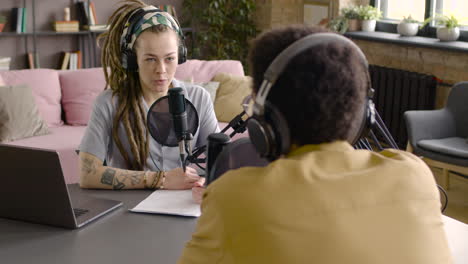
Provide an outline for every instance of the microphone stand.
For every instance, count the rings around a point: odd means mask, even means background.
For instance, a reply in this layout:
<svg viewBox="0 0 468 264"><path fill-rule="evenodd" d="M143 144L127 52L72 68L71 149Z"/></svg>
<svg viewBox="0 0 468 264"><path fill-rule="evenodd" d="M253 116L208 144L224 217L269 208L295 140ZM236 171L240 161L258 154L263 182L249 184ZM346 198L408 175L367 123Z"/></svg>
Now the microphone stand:
<svg viewBox="0 0 468 264"><path fill-rule="evenodd" d="M231 128L233 130L229 135L230 138L234 137L236 134L245 132L247 128L246 129L247 123L248 118L244 120L244 116L246 116L245 110L241 112L241 113L236 116L229 122L227 126L220 131L220 133L226 133L227 130ZM206 158L201 158L203 159L197 158L201 155L206 152L207 145L203 145L203 146L196 148L192 154L188 156L186 160L188 164L189 163L193 163L203 170L205 169L198 164L200 163L204 163L206 162Z"/></svg>

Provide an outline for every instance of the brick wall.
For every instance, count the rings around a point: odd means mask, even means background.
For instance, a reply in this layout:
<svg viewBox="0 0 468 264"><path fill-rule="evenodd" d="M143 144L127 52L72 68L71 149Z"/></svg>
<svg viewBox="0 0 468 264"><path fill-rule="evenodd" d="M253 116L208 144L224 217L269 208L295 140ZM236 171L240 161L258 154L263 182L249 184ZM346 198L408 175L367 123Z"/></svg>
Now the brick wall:
<svg viewBox="0 0 468 264"><path fill-rule="evenodd" d="M256 24L259 30L262 31L281 26L293 24L299 24L303 23L303 10L304 0L257 0L256 3L257 8L256 19Z"/></svg>
<svg viewBox="0 0 468 264"><path fill-rule="evenodd" d="M453 84L462 81L468 81L468 53L464 52L448 51L437 49L416 47L362 40L354 40L357 45L361 48L366 55L370 64L406 70L433 75L447 83ZM451 87L439 86L437 90L435 104L436 108L440 108L444 106Z"/></svg>

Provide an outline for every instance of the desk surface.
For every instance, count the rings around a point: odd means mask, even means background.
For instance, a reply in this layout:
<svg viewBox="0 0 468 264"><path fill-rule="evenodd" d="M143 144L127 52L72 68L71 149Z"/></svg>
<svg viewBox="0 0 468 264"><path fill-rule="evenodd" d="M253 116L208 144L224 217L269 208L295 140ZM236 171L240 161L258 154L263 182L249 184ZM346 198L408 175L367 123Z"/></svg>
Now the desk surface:
<svg viewBox="0 0 468 264"><path fill-rule="evenodd" d="M1 263L13 263L17 264L30 263L44 264L55 263L98 263L102 264L137 263L141 264L150 263L175 263L180 255L185 244L190 238L196 224L196 218L189 218L161 215L132 213L128 211L149 195L151 191L138 190L132 191L82 190L76 184L69 187L70 192L82 192L92 196L120 200L124 203L122 207L87 225L80 229L73 230L4 219L0 218L0 257ZM468 225L444 216L445 229L456 264L468 263Z"/></svg>
<svg viewBox="0 0 468 264"><path fill-rule="evenodd" d="M98 263L102 264L135 263L143 264L148 263L175 263L180 255L185 244L190 238L196 224L197 219L163 215L133 213L128 211L149 195L152 191L138 190L113 191L109 190L82 190L76 185L69 185L69 192L82 192L93 196L123 201L123 206L87 225L79 229L72 230L5 219L0 218L0 262L20 264L27 263L67 263L71 264L80 263Z"/></svg>

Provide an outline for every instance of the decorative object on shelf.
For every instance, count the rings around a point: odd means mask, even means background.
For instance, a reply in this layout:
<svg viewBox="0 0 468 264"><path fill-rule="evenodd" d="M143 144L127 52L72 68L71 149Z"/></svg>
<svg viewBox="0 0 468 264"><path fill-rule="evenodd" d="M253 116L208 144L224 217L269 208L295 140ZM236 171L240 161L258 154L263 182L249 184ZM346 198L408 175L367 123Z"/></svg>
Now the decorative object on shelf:
<svg viewBox="0 0 468 264"><path fill-rule="evenodd" d="M361 27L362 31L370 32L374 32L376 27L376 22L382 15L381 11L375 7L370 5L366 5L364 6L358 6L358 10L359 18L361 21Z"/></svg>
<svg viewBox="0 0 468 264"><path fill-rule="evenodd" d="M0 15L0 32L2 32L7 21L6 16L4 15Z"/></svg>
<svg viewBox="0 0 468 264"><path fill-rule="evenodd" d="M79 30L79 22L75 20L71 20L73 21L54 21L53 26L55 31L58 32L78 32Z"/></svg>
<svg viewBox="0 0 468 264"><path fill-rule="evenodd" d="M398 24L397 29L398 34L399 34L402 36L414 36L417 34L419 27L419 21L413 19L411 15L407 16L409 17L404 17L402 21Z"/></svg>
<svg viewBox="0 0 468 264"><path fill-rule="evenodd" d="M435 16L426 19L421 26L421 28L425 26L431 22L435 22L436 25L440 27L437 28L437 38L441 41L455 41L459 38L460 34L460 20L453 15L436 14Z"/></svg>
<svg viewBox="0 0 468 264"><path fill-rule="evenodd" d="M360 18L359 7L357 6L349 6L351 7L346 7L341 9L341 13L344 18L346 19L348 24L347 29L349 31L359 31L361 28L361 24L359 18Z"/></svg>
<svg viewBox="0 0 468 264"><path fill-rule="evenodd" d="M198 49L194 49L192 57L200 57L207 60L219 60L223 59L240 60L246 69L247 65L246 61L248 50L248 41L256 35L258 31L254 23L255 5L256 0L242 0L236 1L214 0L183 0L184 14L187 14L181 17L191 17L191 21L192 31L198 33L192 34L198 46L204 48Z"/></svg>
<svg viewBox="0 0 468 264"><path fill-rule="evenodd" d="M69 7L65 7L64 10L64 16L63 21L68 21L72 20L70 18L70 9Z"/></svg>

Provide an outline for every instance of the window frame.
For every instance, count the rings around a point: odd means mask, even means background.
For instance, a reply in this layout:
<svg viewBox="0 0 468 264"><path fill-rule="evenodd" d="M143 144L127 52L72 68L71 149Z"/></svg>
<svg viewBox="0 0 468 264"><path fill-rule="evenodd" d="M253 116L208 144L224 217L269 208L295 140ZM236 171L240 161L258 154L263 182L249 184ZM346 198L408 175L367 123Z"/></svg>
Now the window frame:
<svg viewBox="0 0 468 264"><path fill-rule="evenodd" d="M397 33L398 20L388 19L383 19L377 21L376 31L392 33ZM427 25L423 28L419 30L417 36L424 37L432 38L436 38L436 28L432 23ZM436 13L440 12L442 7L441 2L437 5L432 8L436 0L425 0L425 7L424 20L431 16L431 9L434 9ZM468 42L468 27L460 27L460 36L458 41ZM370 0L370 5L376 7L376 2L381 0Z"/></svg>

